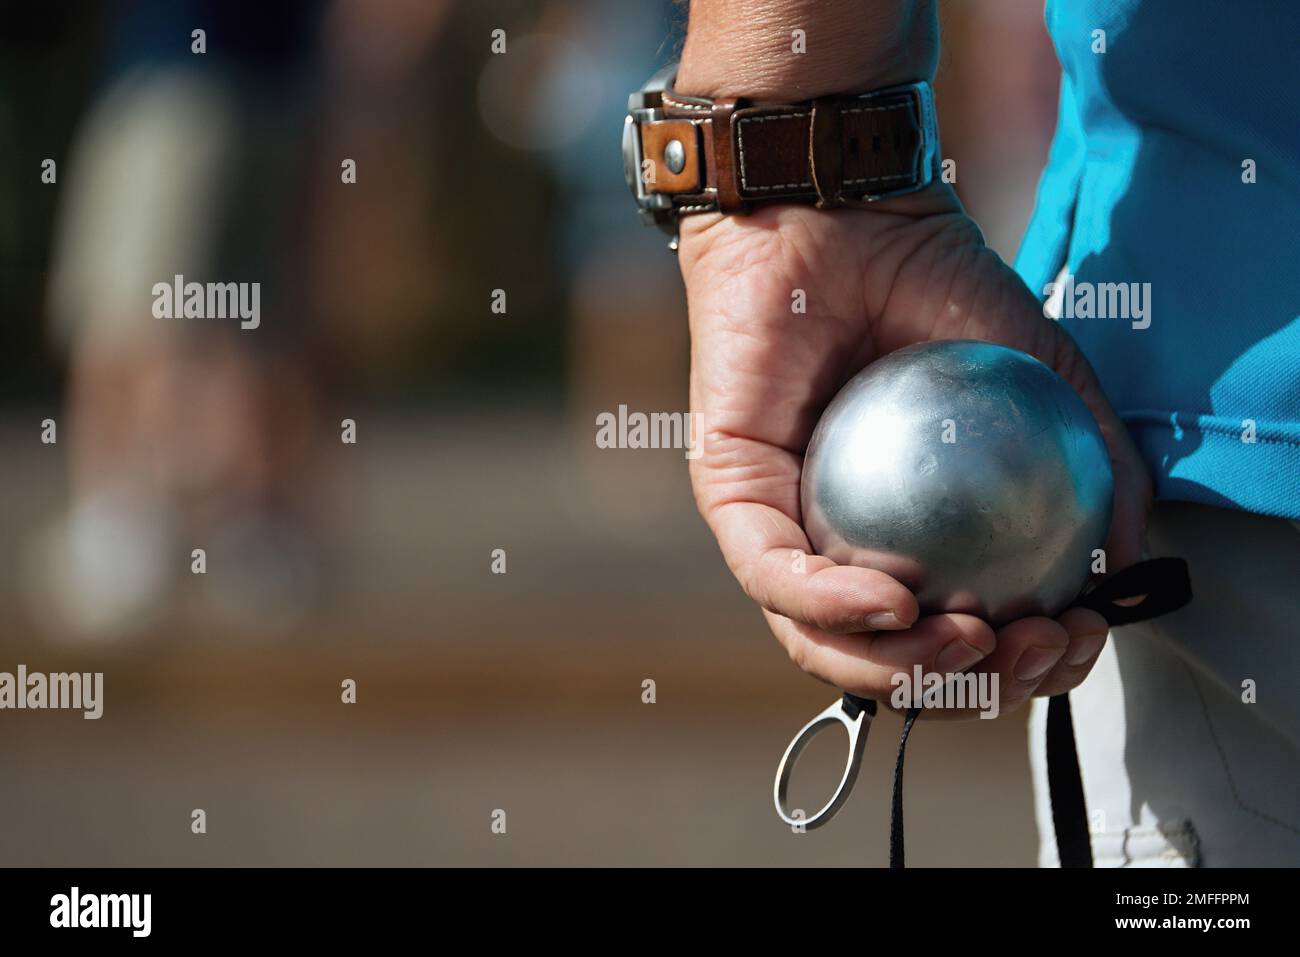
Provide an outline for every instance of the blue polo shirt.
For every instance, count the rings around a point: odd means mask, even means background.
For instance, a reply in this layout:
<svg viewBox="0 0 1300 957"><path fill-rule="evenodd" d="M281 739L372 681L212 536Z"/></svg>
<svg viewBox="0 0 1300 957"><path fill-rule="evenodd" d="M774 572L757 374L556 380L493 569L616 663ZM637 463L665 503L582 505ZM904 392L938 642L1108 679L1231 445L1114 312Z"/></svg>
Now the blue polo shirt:
<svg viewBox="0 0 1300 957"><path fill-rule="evenodd" d="M1016 269L1042 297L1063 272L1070 277L1055 290L1065 309L1062 320L1093 364L1112 403L1131 430L1152 472L1159 497L1211 504L1300 520L1300 56L1300 1L1227 3L1200 0L1048 0L1046 20L1063 69L1058 126Z"/></svg>

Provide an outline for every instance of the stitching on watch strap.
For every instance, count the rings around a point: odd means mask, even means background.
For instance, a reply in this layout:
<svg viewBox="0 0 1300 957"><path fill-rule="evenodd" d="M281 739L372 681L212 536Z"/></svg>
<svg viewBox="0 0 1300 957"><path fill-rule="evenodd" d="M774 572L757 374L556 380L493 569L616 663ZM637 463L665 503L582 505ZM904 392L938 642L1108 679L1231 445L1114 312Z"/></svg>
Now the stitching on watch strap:
<svg viewBox="0 0 1300 957"><path fill-rule="evenodd" d="M708 112L713 108L707 105L690 103L677 99L665 91L661 95L661 99L664 104L675 108Z"/></svg>
<svg viewBox="0 0 1300 957"><path fill-rule="evenodd" d="M792 188L801 188L813 186L810 181L795 183L776 184L764 186L750 186L747 181L746 158L744 147L744 127L746 123L756 123L785 119L798 119L808 116L807 111L792 111L770 115L751 117L743 117L737 121L737 135L738 139L737 152L739 161L741 186L742 190L756 192Z"/></svg>
<svg viewBox="0 0 1300 957"><path fill-rule="evenodd" d="M857 184L903 180L911 180L916 176L912 173L904 173L845 179L843 185ZM912 104L905 102L901 102L882 106L868 106L847 108L842 110L843 115L858 113L904 110L910 112Z"/></svg>
<svg viewBox="0 0 1300 957"><path fill-rule="evenodd" d="M898 103L884 106L874 106L856 107L843 109L840 111L844 114L868 112L889 111L902 109L910 111L911 107L909 103Z"/></svg>
<svg viewBox="0 0 1300 957"><path fill-rule="evenodd" d="M857 178L844 180L844 184L852 184L898 180L910 180L914 178L914 174L910 173L894 174Z"/></svg>

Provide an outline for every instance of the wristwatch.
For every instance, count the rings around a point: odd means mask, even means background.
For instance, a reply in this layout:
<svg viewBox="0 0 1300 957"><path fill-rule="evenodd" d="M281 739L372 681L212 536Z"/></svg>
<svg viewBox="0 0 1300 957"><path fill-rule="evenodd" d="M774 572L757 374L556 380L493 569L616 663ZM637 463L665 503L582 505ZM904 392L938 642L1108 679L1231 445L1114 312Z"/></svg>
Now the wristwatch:
<svg viewBox="0 0 1300 957"><path fill-rule="evenodd" d="M681 95L671 89L678 65L674 62L655 74L640 91L631 95L623 135L625 175L643 221L660 227L672 237L668 247L675 249L679 216L705 212L742 213L757 205L775 203L811 204L825 208L869 202L922 189L933 181L939 151L933 96L929 83L918 82L855 95L830 96L793 104L752 102L739 98L710 99Z"/></svg>

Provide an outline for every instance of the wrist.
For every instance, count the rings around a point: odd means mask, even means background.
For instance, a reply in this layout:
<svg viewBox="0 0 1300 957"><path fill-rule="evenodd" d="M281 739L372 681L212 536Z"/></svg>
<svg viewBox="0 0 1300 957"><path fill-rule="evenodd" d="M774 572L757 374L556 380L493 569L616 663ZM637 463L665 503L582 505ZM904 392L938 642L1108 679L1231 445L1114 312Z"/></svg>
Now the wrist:
<svg viewBox="0 0 1300 957"><path fill-rule="evenodd" d="M935 0L692 0L688 31L675 86L682 94L713 97L740 96L758 100L794 102L837 93L865 92L902 83L933 79L938 53L938 30Z"/></svg>

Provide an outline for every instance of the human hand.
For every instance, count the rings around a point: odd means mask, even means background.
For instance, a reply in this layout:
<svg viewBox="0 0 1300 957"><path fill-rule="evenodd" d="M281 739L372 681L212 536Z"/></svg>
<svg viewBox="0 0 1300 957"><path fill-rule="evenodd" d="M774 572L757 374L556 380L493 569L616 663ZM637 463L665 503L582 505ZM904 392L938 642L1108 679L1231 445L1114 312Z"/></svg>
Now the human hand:
<svg viewBox="0 0 1300 957"><path fill-rule="evenodd" d="M880 571L842 565L814 554L801 526L799 490L803 454L820 413L844 383L876 358L915 342L969 337L1011 345L1040 359L1075 388L1098 421L1113 463L1115 493L1112 526L1106 548L1111 572L1137 561L1150 495L1150 481L1127 432L1102 394L1094 373L1069 336L1043 313L1037 298L985 243L949 187L940 182L919 194L890 198L859 210L772 206L745 216L696 215L682 218L679 258L687 290L692 339L691 408L704 414L704 451L690 466L696 501L741 585L762 607L772 629L799 667L843 690L887 701L895 674L919 664L928 672L983 671L999 675L1000 710L1012 710L1034 694L1057 695L1082 682L1100 652L1109 628L1097 612L1073 608L1055 619L1027 618L997 628L969 614L920 615L909 589ZM707 96L743 95L779 103L932 79L938 58L938 21L932 0L694 0L676 90ZM791 56L786 40L797 27L809 37L806 53ZM806 296L803 314L792 309L796 289Z"/></svg>
<svg viewBox="0 0 1300 957"><path fill-rule="evenodd" d="M684 218L679 255L687 290L692 339L691 409L703 413L706 441L690 469L697 502L735 574L798 666L835 686L865 697L888 700L894 675L919 663L926 672L982 671L999 674L1000 710L1013 710L1034 694L1057 695L1082 682L1100 653L1108 629L1104 618L1089 609L1071 609L1055 619L1028 617L995 629L969 614L921 616L909 589L880 571L844 565L814 554L801 526L799 491L802 456L820 413L843 384L875 358L919 341L965 338L999 342L1038 357L1074 387L1098 421L1110 453L1116 482L1113 521L1105 552L1112 572L1138 560L1150 484L1137 452L1073 340L1042 312L1041 303L988 246L949 188L940 184L920 194L883 201L867 209L826 211L794 206L770 207L746 216ZM797 289L806 297L804 314L791 308Z"/></svg>

